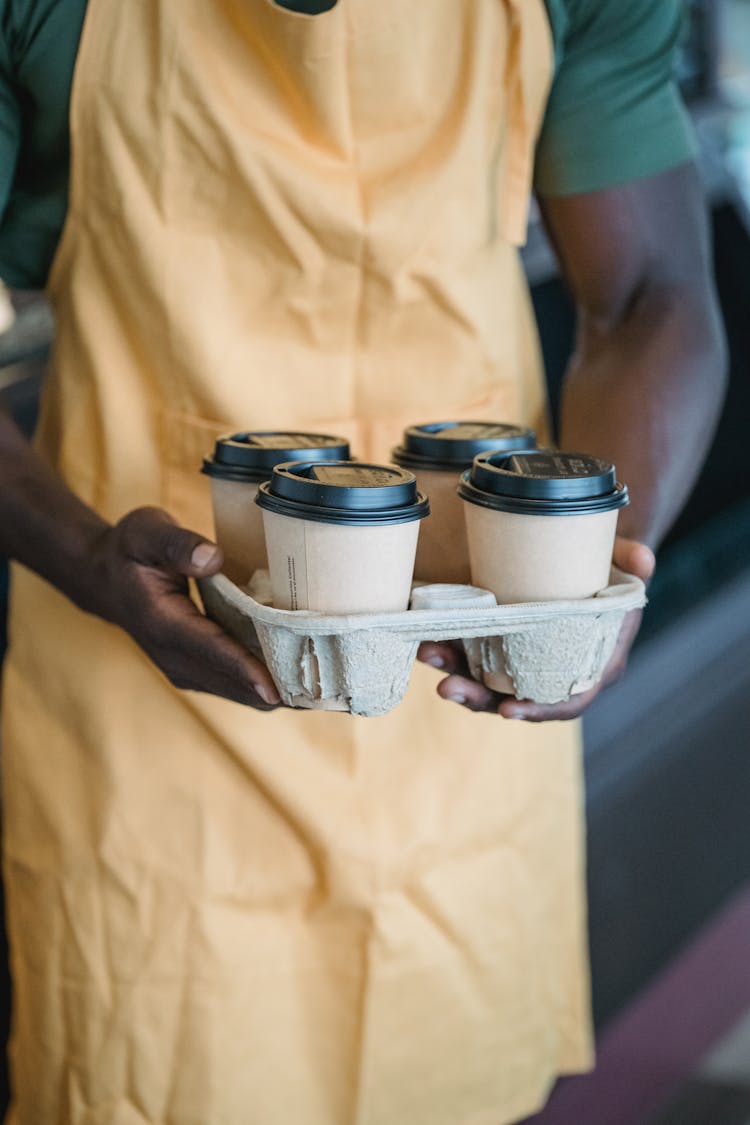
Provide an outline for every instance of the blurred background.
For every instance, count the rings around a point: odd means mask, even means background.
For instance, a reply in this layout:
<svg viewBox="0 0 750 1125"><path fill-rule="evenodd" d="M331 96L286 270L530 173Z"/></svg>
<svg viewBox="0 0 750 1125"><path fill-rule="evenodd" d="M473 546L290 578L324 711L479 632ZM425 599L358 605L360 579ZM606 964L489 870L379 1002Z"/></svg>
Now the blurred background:
<svg viewBox="0 0 750 1125"><path fill-rule="evenodd" d="M750 405L750 0L693 0L679 65L680 82L695 123L715 242L715 270L731 353L729 396L707 464L685 510L662 549L642 630L625 677L598 700L585 719L592 981L599 1054L594 1075L560 1082L538 1125L750 1125ZM47 305L36 293L13 293L11 307L0 292L0 397L30 433L54 327ZM534 218L524 256L538 319L553 406L572 341L573 316L541 227ZM7 1031L8 987L3 950L0 946L0 1040ZM0 659L4 648L7 571L0 559Z"/></svg>

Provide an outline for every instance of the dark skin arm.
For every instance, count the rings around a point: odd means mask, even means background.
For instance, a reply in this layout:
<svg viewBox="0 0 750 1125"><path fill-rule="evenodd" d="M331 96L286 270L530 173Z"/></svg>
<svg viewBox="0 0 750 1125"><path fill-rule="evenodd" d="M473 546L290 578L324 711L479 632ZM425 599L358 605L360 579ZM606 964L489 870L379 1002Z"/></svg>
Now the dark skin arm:
<svg viewBox="0 0 750 1125"><path fill-rule="evenodd" d="M561 406L560 448L592 453L614 462L620 479L628 483L632 504L620 514L614 562L647 581L653 571L655 550L680 511L696 479L714 432L725 390L726 366L724 338L711 274L710 249L703 196L694 166L684 165L666 173L606 191L540 201L545 223L577 310L576 347L564 381ZM600 685L562 704L540 705L497 695L469 678L457 647L425 643L420 650L420 658L451 673L438 687L440 695L471 708L534 721L578 717L604 686L621 674L641 619L639 611L626 617L615 653Z"/></svg>
<svg viewBox="0 0 750 1125"><path fill-rule="evenodd" d="M279 703L279 697L267 668L200 613L188 595L188 578L213 575L221 569L223 558L220 549L198 534L177 526L167 513L155 508L142 508L130 513L112 526L81 502L34 451L6 413L0 408L0 553L19 561L58 588L79 607L125 629L176 687L208 692L264 710Z"/></svg>
<svg viewBox="0 0 750 1125"><path fill-rule="evenodd" d="M623 513L616 559L623 568L648 578L654 560L648 545L655 546L679 510L697 474L721 402L724 373L722 340L710 277L702 201L693 169L685 168L613 191L543 203L545 218L578 307L579 341L564 387L562 446L610 457L631 489L634 504ZM156 509L139 509L112 527L80 502L29 446L7 416L0 414L0 551L36 571L84 609L125 628L176 686L206 691L258 707L278 703L277 693L266 668L199 613L188 597L187 578L216 574L223 564L219 549L191 531L177 527L167 514ZM460 697L467 707L536 720L575 717L599 689L551 708L498 697L468 677L453 646L424 645L420 656L452 673L438 687L443 698ZM635 614L626 623L605 681L622 668L639 621Z"/></svg>

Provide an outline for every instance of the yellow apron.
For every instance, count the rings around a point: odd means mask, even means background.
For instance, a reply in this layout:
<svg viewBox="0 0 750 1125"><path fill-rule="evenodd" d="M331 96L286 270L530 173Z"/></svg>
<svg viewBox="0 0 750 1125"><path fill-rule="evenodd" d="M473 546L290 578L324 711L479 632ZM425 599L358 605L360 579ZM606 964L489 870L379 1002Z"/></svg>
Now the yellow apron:
<svg viewBox="0 0 750 1125"><path fill-rule="evenodd" d="M575 725L521 725L467 712L434 696L438 672L418 666L405 704L383 719L282 711L268 715L170 687L125 633L77 610L37 578L17 571L3 709L5 857L15 994L12 1064L14 1125L503 1125L538 1107L556 1073L584 1068L591 1062L583 900L580 750ZM534 142L551 74L551 42L542 0L344 0L317 17L296 14L265 0L90 0L74 89L72 200L51 286L58 316L58 339L40 427L39 446L84 499L112 521L139 504L161 504L188 526L211 533L207 483L197 470L216 433L232 428L311 427L349 435L359 456L385 459L405 423L462 415L544 423L544 399L532 321L515 245L523 238Z"/></svg>

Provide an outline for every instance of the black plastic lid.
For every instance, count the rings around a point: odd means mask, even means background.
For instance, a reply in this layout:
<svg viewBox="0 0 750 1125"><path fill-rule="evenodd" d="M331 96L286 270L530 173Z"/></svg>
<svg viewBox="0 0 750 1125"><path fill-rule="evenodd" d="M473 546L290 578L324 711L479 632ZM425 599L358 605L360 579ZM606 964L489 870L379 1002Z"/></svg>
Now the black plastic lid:
<svg viewBox="0 0 750 1125"><path fill-rule="evenodd" d="M468 467L479 453L490 451L511 452L517 450L536 448L536 436L533 430L519 425L487 421L448 421L412 426L404 431L402 444L392 451L393 462L410 468L442 470L457 470Z"/></svg>
<svg viewBox="0 0 750 1125"><path fill-rule="evenodd" d="M349 442L342 437L312 433L305 433L282 431L240 432L220 437L216 441L213 456L205 458L201 471L210 476L222 479L245 481L259 481L268 480L275 465L284 462L299 460L311 461L337 459L348 460L350 456Z"/></svg>
<svg viewBox="0 0 750 1125"><path fill-rule="evenodd" d="M418 491L415 478L411 472L395 467L339 460L292 462L275 466L269 481L261 484L256 501L260 507L276 513L319 522L364 526L376 526L402 523L424 518L429 514L429 503Z"/></svg>
<svg viewBox="0 0 750 1125"><path fill-rule="evenodd" d="M545 449L511 454L493 452L482 454L475 458L471 469L462 475L458 491L463 500L502 511L546 515L560 515L607 511L625 506L629 501L627 487L617 482L614 465L589 455L571 452L559 452Z"/></svg>

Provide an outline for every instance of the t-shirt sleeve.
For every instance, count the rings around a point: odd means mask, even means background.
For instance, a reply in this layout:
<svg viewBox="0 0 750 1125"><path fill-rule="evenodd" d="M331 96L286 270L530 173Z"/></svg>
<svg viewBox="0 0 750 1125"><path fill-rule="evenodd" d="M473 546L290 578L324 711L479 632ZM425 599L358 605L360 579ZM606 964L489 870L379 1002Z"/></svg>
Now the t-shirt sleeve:
<svg viewBox="0 0 750 1125"><path fill-rule="evenodd" d="M665 171L695 157L695 144L689 119L681 100L674 76L674 59L684 16L682 0L569 0L568 23L536 153L535 188L540 195L555 196L600 190Z"/></svg>
<svg viewBox="0 0 750 1125"><path fill-rule="evenodd" d="M43 286L58 243L66 213L69 160L69 136L68 113L72 78L85 8L85 0L0 0L0 274L8 284L22 288Z"/></svg>

